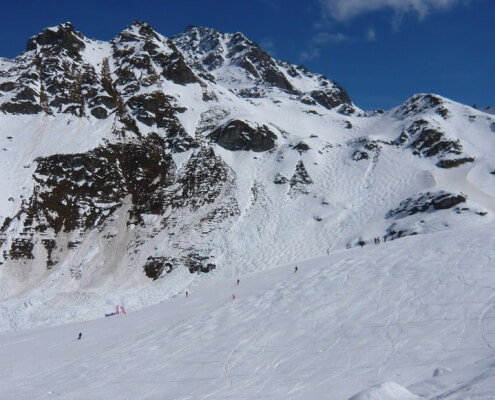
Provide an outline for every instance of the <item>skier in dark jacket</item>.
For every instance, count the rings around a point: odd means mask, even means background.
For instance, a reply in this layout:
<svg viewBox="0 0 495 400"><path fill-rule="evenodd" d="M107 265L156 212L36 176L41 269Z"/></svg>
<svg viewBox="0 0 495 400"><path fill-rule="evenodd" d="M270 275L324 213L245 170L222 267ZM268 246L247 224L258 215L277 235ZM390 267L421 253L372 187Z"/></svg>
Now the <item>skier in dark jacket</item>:
<svg viewBox="0 0 495 400"><path fill-rule="evenodd" d="M82 337L82 333L79 333L77 340L80 340Z"/></svg>

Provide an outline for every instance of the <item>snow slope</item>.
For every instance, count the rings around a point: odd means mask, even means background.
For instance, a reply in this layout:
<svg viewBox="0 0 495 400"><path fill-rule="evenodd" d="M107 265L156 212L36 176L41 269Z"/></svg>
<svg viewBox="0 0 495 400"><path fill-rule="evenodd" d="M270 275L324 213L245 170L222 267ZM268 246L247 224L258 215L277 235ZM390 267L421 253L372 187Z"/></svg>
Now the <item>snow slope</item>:
<svg viewBox="0 0 495 400"><path fill-rule="evenodd" d="M371 243L373 238L388 235L390 231L411 231L423 234L489 223L495 214L495 206L491 170L495 169L491 155L495 148L494 139L463 118L466 107L449 102L454 116L448 131L461 137L469 154L477 157L476 163L449 169L435 168L429 159L420 158L399 147L383 145L379 153L369 159L354 161L351 157L355 147L349 143L362 137L387 142L393 141L407 122L393 118L394 109L384 116L368 117L349 117L355 127L352 131L337 128L332 115L322 118L298 120L297 114L292 118L266 104L251 108L259 113L258 120L267 112L284 129L293 132L275 152L257 153L242 151L232 152L217 146L215 151L234 172L236 179L236 199L240 214L228 228L215 231L208 236L185 236L183 242L207 249L214 255L218 266L217 276L234 279L238 275L274 268L280 265L356 246L359 240ZM48 270L44 266L44 254L28 269L25 263L6 264L0 272L5 277L0 283L4 297L0 306L1 331L99 317L102 309L120 301L134 308L154 304L209 279L205 274L190 274L184 267L152 283L138 266L151 254L175 252L173 238L166 231L150 239L146 234L152 229L130 228L123 217L129 212L125 204L116 214L117 218L102 232L92 231L78 248L65 250L61 262ZM385 218L388 211L393 209L410 196L428 191L441 191L466 194L468 201L461 206L470 210L457 213L452 209L422 212L401 219ZM289 184L279 185L273 183L276 174L280 173L290 179L295 166L302 159L313 182L307 189L308 194L292 193ZM25 187L32 171L13 164L18 159L12 159L12 170L21 171L11 175L12 183L5 187L15 191ZM129 252L129 242L134 237L146 239L141 256ZM56 144L46 135L41 142L45 145L34 147L37 156ZM290 147L303 139L311 149L301 154ZM179 165L192 151L175 157ZM74 151L83 151L82 146L90 146L91 142L84 142L79 149L72 144ZM49 132L57 138L63 131L54 129ZM178 214L182 221L187 221L188 213ZM100 138L95 130L92 136L96 142Z"/></svg>
<svg viewBox="0 0 495 400"><path fill-rule="evenodd" d="M14 60L1 60L0 99L0 184L0 399L326 399L495 399L495 291L494 270L495 162L495 116L435 95L419 93L388 112L362 112L335 82L296 66L274 60L242 35L194 28L170 40L154 32L148 24L135 23L109 43L90 41L67 23L30 39L27 52ZM122 303L129 314L103 318ZM146 268L155 261L159 272L153 277Z"/></svg>
<svg viewBox="0 0 495 400"><path fill-rule="evenodd" d="M172 41L154 32L148 24L136 23L108 43L88 40L66 23L56 29L69 39L66 51L44 44L51 36L45 32L29 40L32 48L15 60L2 62L7 71L2 77L0 106L23 110L26 102L43 110L32 114L2 112L0 128L1 161L0 226L0 331L4 331L99 317L102 309L121 301L134 309L163 301L213 278L189 273L209 264L216 268L215 275L226 279L370 243L377 237L390 239L491 223L495 214L494 116L435 95L418 94L386 113L364 113L352 104L341 87L324 77L271 58L241 34L221 34L213 30L192 28ZM149 191L165 196L170 193L178 195L157 212L146 208L138 220L131 217L135 192L124 192L118 201L103 202L97 193L110 192L131 180L138 186L143 168L134 168L119 181L92 180L97 171L86 171L81 164L96 165L102 170L101 153L113 151L105 160L116 159L113 175L122 172L121 163L153 135L173 164L171 175L185 177L190 161L207 153L200 168L217 159L216 167ZM228 126L235 120L254 130L262 128L274 134L273 147L261 152L248 148L234 150L210 136ZM36 57L89 74L76 76L53 69L54 75L45 78L52 89L50 107L42 102L41 90L34 95L17 82L20 71L36 70L40 65L29 63ZM71 204L75 202L80 222L93 212L106 221L99 225L61 227L65 213L73 216ZM144 272L150 258L171 264L172 273L161 272L155 282ZM192 209L189 198L179 198L189 182L200 199L213 198L216 202ZM446 193L461 203L430 207L436 198ZM206 188L195 187L222 168L226 181L209 181ZM159 163L149 170L150 186L163 169ZM120 158L114 155L116 146L132 148ZM72 85L79 85L75 101L65 90ZM44 161L54 168L37 171ZM59 189L63 194L54 200L49 195ZM62 221L59 226L45 222L50 218ZM16 104L10 102L21 93L25 93ZM32 88L31 75L23 74ZM412 204L409 209L397 211L405 204ZM83 196L73 195L82 186ZM104 73L104 59L108 64L108 74ZM80 82L89 79L89 89ZM57 157L65 160L58 166Z"/></svg>
<svg viewBox="0 0 495 400"><path fill-rule="evenodd" d="M128 306L128 314L52 327L0 334L0 398L15 399L349 399L397 400L416 399L495 399L495 251L494 224L490 224L467 230L463 229L408 237L380 244L356 248L297 263L298 271L294 272L294 263L267 270L240 275L240 285L233 279L224 279L217 270L209 274L210 280L200 288L190 290L187 298L182 293L155 306L137 311ZM114 309L114 303L98 310L101 315ZM80 341L75 340L80 331L83 335Z"/></svg>

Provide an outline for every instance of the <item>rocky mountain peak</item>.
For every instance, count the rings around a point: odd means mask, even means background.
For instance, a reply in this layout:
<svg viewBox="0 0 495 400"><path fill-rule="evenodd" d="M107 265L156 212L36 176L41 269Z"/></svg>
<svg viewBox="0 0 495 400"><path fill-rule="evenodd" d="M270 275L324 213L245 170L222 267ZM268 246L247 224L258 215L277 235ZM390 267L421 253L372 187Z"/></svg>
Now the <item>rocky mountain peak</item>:
<svg viewBox="0 0 495 400"><path fill-rule="evenodd" d="M176 46L181 49L187 59L193 62L197 68L202 70L211 71L223 65L224 61L222 43L222 35L217 31L210 28L194 26L190 26L182 33L171 38Z"/></svg>
<svg viewBox="0 0 495 400"><path fill-rule="evenodd" d="M191 25L187 26L184 32L178 35L176 35L177 37L182 36L194 37L197 36L204 38L206 38L210 36L219 36L222 34L216 29L212 28L203 26L194 25Z"/></svg>
<svg viewBox="0 0 495 400"><path fill-rule="evenodd" d="M137 20L130 25L125 28L122 32L120 32L115 41L119 41L123 42L130 41L136 41L142 39L155 39L159 40L161 35L158 34L150 25L145 22Z"/></svg>
<svg viewBox="0 0 495 400"><path fill-rule="evenodd" d="M195 68L212 73L217 80L227 80L232 81L232 77L227 77L220 71L222 67L232 66L242 69L246 77L254 86L264 85L281 89L290 92L296 92L291 84L277 66L274 60L254 42L241 33L220 33L213 29L198 27L189 27L185 32L171 38L184 55ZM244 95L253 93L252 88L242 93Z"/></svg>
<svg viewBox="0 0 495 400"><path fill-rule="evenodd" d="M405 103L399 107L395 113L396 117L402 118L426 113L431 111L445 119L449 118L450 113L443 98L437 95L420 93L408 98Z"/></svg>
<svg viewBox="0 0 495 400"><path fill-rule="evenodd" d="M116 82L117 86L123 86L125 94L130 94L138 91L140 86L149 86L157 83L160 75L175 83L183 85L198 82L198 79L185 61L183 56L171 40L159 34L148 24L137 20L120 33L117 38L112 41L113 55L117 67L116 72L119 77ZM135 74L136 70L140 70L139 75Z"/></svg>
<svg viewBox="0 0 495 400"><path fill-rule="evenodd" d="M42 112L49 114L57 112L66 112L80 116L84 114L84 101L93 95L95 90L96 73L92 67L83 60L86 47L91 41L85 38L83 34L75 30L70 21L54 27L45 29L30 39L27 44L25 53L15 59L10 68L3 72L2 88L11 96L0 96L0 109L5 112L13 114L36 114Z"/></svg>
<svg viewBox="0 0 495 400"><path fill-rule="evenodd" d="M248 38L240 32L234 32L236 33L226 34L225 36L230 49L232 53L236 53L240 54L243 50L260 49L260 47L253 41Z"/></svg>
<svg viewBox="0 0 495 400"><path fill-rule="evenodd" d="M266 93L275 90L281 90L287 93L300 96L301 101L309 105L318 105L328 109L332 109L343 105L347 106L342 110L342 114L352 114L356 111L349 96L341 86L322 75L310 73L303 65L298 67L286 62L275 60L265 51L253 41L240 32L232 33L221 33L215 29L193 26L189 26L184 33L177 35L172 38L177 47L181 51L188 62L195 69L209 75L217 82L228 87L232 91L239 96L250 98L264 97Z"/></svg>
<svg viewBox="0 0 495 400"><path fill-rule="evenodd" d="M66 22L55 27L43 29L40 33L30 38L26 46L26 51L36 50L40 46L50 46L66 50L70 55L77 55L81 50L85 48L84 40L84 35L74 29L73 25L69 22Z"/></svg>

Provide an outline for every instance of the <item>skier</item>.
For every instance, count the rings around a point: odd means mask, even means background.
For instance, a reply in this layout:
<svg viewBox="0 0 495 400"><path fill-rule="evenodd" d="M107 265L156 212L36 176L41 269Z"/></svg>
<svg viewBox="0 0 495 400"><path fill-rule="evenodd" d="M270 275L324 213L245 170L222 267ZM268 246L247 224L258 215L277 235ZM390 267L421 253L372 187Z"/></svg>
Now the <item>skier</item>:
<svg viewBox="0 0 495 400"><path fill-rule="evenodd" d="M237 285L239 285L240 281L241 280L237 279Z"/></svg>
<svg viewBox="0 0 495 400"><path fill-rule="evenodd" d="M294 270L295 274L298 270L298 268L296 265Z"/></svg>
<svg viewBox="0 0 495 400"><path fill-rule="evenodd" d="M187 289L185 292L185 296L188 297L188 292Z"/></svg>
<svg viewBox="0 0 495 400"><path fill-rule="evenodd" d="M77 340L80 340L82 337L82 333L79 333Z"/></svg>
<svg viewBox="0 0 495 400"><path fill-rule="evenodd" d="M236 298L234 293L233 295L232 293L232 300L234 300Z"/></svg>

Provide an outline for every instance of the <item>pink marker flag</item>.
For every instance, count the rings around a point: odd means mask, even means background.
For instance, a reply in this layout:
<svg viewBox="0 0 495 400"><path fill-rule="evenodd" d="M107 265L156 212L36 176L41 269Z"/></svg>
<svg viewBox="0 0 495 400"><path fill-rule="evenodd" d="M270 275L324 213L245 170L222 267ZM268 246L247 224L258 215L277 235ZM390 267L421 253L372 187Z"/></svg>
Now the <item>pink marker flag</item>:
<svg viewBox="0 0 495 400"><path fill-rule="evenodd" d="M124 314L126 314L126 311L124 307L122 306L120 306L121 312Z"/></svg>
<svg viewBox="0 0 495 400"><path fill-rule="evenodd" d="M117 304L116 308L116 312L115 312L118 316L119 312L119 307Z"/></svg>

